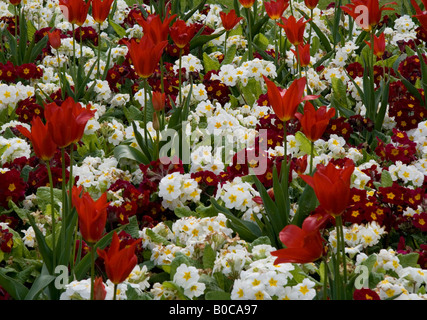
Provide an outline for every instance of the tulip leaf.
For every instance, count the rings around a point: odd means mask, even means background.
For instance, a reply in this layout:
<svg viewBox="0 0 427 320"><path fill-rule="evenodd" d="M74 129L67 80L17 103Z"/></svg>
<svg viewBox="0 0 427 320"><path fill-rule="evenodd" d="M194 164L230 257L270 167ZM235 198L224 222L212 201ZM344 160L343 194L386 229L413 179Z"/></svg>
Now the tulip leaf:
<svg viewBox="0 0 427 320"><path fill-rule="evenodd" d="M122 27L116 23L111 19L109 17L108 21L109 23L120 38L124 38L126 35L126 30Z"/></svg>
<svg viewBox="0 0 427 320"><path fill-rule="evenodd" d="M294 217L292 221L292 224L294 224L300 227L301 227L304 220L307 216L309 216L312 211L314 211L318 204L318 201L315 193L312 187L308 185L306 185L298 202L298 207Z"/></svg>
<svg viewBox="0 0 427 320"><path fill-rule="evenodd" d="M47 272L46 265L44 265L41 273L36 279L32 285L29 291L26 295L24 299L27 300L36 300L40 293L56 279L56 276L48 274Z"/></svg>
<svg viewBox="0 0 427 320"><path fill-rule="evenodd" d="M207 72L214 70L219 70L220 66L220 64L217 60L213 59L205 52L203 52L203 60L204 70Z"/></svg>
<svg viewBox="0 0 427 320"><path fill-rule="evenodd" d="M11 277L6 274L3 268L0 268L0 284L3 289L7 291L13 299L18 300L23 300L27 294L28 294L29 290L26 286L19 281Z"/></svg>

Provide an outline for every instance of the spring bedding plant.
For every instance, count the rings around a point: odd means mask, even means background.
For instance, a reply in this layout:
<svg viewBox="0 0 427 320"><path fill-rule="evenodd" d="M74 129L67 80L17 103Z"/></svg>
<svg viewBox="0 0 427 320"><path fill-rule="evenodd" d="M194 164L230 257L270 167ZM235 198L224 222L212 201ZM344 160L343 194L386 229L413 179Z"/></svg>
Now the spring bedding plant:
<svg viewBox="0 0 427 320"><path fill-rule="evenodd" d="M1 300L427 300L427 112L426 3L414 0L386 3L363 0L320 4L314 0L201 2L184 1L66 0L0 1L0 292Z"/></svg>

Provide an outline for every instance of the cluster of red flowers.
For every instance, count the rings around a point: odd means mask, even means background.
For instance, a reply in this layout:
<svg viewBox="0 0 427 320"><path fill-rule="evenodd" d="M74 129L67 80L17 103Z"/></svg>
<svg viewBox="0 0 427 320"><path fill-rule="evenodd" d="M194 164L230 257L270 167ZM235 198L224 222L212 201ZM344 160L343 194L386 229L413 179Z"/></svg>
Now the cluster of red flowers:
<svg viewBox="0 0 427 320"><path fill-rule="evenodd" d="M109 216L109 221L112 223L118 223L125 226L129 221L129 217L136 215L139 207L142 201L142 195L140 191L134 186L130 182L126 181L120 179L111 185L108 191L117 192L121 191L122 193L123 202L117 206L113 204L109 205L107 209Z"/></svg>
<svg viewBox="0 0 427 320"><path fill-rule="evenodd" d="M43 118L44 114L44 110L42 106L39 105L36 101L35 95L31 97L18 101L17 107L15 111L18 116L18 120L21 122L26 123L30 123L32 119L36 116Z"/></svg>
<svg viewBox="0 0 427 320"><path fill-rule="evenodd" d="M391 143L385 144L381 139L377 137L378 144L375 150L376 154L384 161L389 161L393 162L400 161L405 164L409 164L416 159L416 143L409 139L406 132L395 129L393 129L393 134L391 137Z"/></svg>
<svg viewBox="0 0 427 320"><path fill-rule="evenodd" d="M4 208L9 208L9 201L14 201L12 202L17 203L24 200L27 189L27 184L21 176L20 170L15 169L11 169L4 172L0 172L0 206Z"/></svg>
<svg viewBox="0 0 427 320"><path fill-rule="evenodd" d="M27 63L17 66L14 65L9 61L4 64L0 63L0 81L3 81L7 83L14 83L20 79L24 80L39 79L44 75L42 69L33 63Z"/></svg>
<svg viewBox="0 0 427 320"><path fill-rule="evenodd" d="M396 128L403 131L407 131L416 128L418 125L418 123L424 121L427 117L427 113L425 107L423 107L421 101L415 97L412 93L409 92L402 82L398 81L390 84L389 107L389 116L394 118L395 123L396 121ZM419 91L422 97L424 95L424 91L420 89Z"/></svg>
<svg viewBox="0 0 427 320"><path fill-rule="evenodd" d="M13 245L13 234L6 229L3 229L0 225L0 250L6 253L7 253L11 252Z"/></svg>

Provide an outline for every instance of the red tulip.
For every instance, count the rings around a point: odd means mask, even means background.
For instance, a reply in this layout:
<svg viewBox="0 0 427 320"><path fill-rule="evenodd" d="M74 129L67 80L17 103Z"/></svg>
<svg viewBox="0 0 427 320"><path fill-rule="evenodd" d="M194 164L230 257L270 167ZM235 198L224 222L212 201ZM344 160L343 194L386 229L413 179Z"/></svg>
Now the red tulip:
<svg viewBox="0 0 427 320"><path fill-rule="evenodd" d="M173 41L178 48L183 49L192 39L196 33L196 28L194 24L187 25L187 24L184 20L178 19L173 23L173 24L170 29L170 35Z"/></svg>
<svg viewBox="0 0 427 320"><path fill-rule="evenodd" d="M107 208L109 204L107 201L107 193L103 193L98 200L94 201L89 193L84 191L82 195L82 187L78 187L74 186L72 189L72 202L77 211L79 222L79 228L83 238L88 244L94 244L100 240L104 234L104 231L107 219Z"/></svg>
<svg viewBox="0 0 427 320"><path fill-rule="evenodd" d="M312 187L321 206L329 214L335 217L341 215L348 206L350 199L350 191L351 177L354 170L354 164L352 160L348 159L343 167L344 168L338 168L330 161L327 166L319 163L316 168L317 169L313 176L305 175L299 175L306 183Z"/></svg>
<svg viewBox="0 0 427 320"><path fill-rule="evenodd" d="M57 146L54 141L53 141L48 129L48 125L43 124L42 120L37 116L32 119L31 124L31 132L26 128L20 125L17 126L17 128L21 134L28 138L31 142L35 153L37 157L45 161L52 159L57 149Z"/></svg>
<svg viewBox="0 0 427 320"><path fill-rule="evenodd" d="M73 143L77 143L82 138L87 121L94 116L96 110L90 110L91 106L87 105L84 109L80 103L74 101L72 97L68 97L60 106L53 102L45 105L44 113L48 124L49 131L52 136L53 141L57 144L59 148L64 148Z"/></svg>
<svg viewBox="0 0 427 320"><path fill-rule="evenodd" d="M61 45L61 39L60 34L61 36L61 31L58 29L56 29L56 30L48 32L48 36L49 42L52 48L54 49L58 49Z"/></svg>
<svg viewBox="0 0 427 320"><path fill-rule="evenodd" d="M310 63L311 58L310 51L310 44L308 43L304 45L301 43L297 45L298 50L296 51L292 49L291 50L294 54L297 59L297 61L300 65L301 67L305 67L309 65Z"/></svg>
<svg viewBox="0 0 427 320"><path fill-rule="evenodd" d="M296 46L301 43L303 43L304 39L303 37L306 23L310 21L311 20L303 21L304 18L300 18L297 22L295 17L293 16L288 17L290 18L281 17L281 19L282 23L277 23L277 26L278 25L284 29L289 42Z"/></svg>
<svg viewBox="0 0 427 320"><path fill-rule="evenodd" d="M276 20L281 18L284 12L289 5L289 1L281 0L275 0L277 1L264 2L265 9L267 14L272 20Z"/></svg>
<svg viewBox="0 0 427 320"><path fill-rule="evenodd" d="M126 280L129 275L137 263L137 257L135 253L135 249L141 240L139 239L121 249L120 248L120 241L118 236L116 232L114 232L111 244L109 248L102 250L97 247L97 252L100 257L104 260L106 272L109 279L113 284L118 284Z"/></svg>
<svg viewBox="0 0 427 320"><path fill-rule="evenodd" d="M379 24L381 20L382 12L386 10L394 10L394 8L386 7L387 5L392 4L397 5L397 2L391 2L379 7L379 0L352 0L352 3L348 4L345 6L341 6L341 9L352 17L359 26L366 31L372 30L375 26Z"/></svg>
<svg viewBox="0 0 427 320"><path fill-rule="evenodd" d="M307 8L311 10L315 9L317 7L319 0L304 0L304 2Z"/></svg>
<svg viewBox="0 0 427 320"><path fill-rule="evenodd" d="M316 141L321 138L328 125L331 118L335 116L335 109L331 108L327 110L326 106L322 106L315 110L314 106L310 102L306 102L304 106L304 114L296 113L295 116L301 124L302 130L306 137L312 142Z"/></svg>
<svg viewBox="0 0 427 320"><path fill-rule="evenodd" d="M102 24L107 18L110 12L111 6L114 0L92 0L92 15L94 20L98 23Z"/></svg>
<svg viewBox="0 0 427 320"><path fill-rule="evenodd" d="M385 51L386 44L385 41L385 36L382 32L378 38L375 34L374 37L374 55L380 58L382 57ZM371 46L371 42L369 42L365 40L365 42L372 50Z"/></svg>
<svg viewBox="0 0 427 320"><path fill-rule="evenodd" d="M166 94L158 91L153 91L152 94L152 101L153 107L155 111L160 111L164 109L165 108L166 100Z"/></svg>
<svg viewBox="0 0 427 320"><path fill-rule="evenodd" d="M92 0L89 0L86 4L85 0L59 0L59 6L63 14L66 18L71 24L75 24L81 27L85 23L90 5Z"/></svg>
<svg viewBox="0 0 427 320"><path fill-rule="evenodd" d="M425 11L421 10L419 6L416 2L415 0L411 0L411 2L416 12L416 15L413 15L413 17L417 18L421 25L424 29L427 29L427 11ZM427 1L423 0L422 1L424 8L427 8Z"/></svg>
<svg viewBox="0 0 427 320"><path fill-rule="evenodd" d="M103 281L102 277L97 277L94 282L94 300L105 300L106 295L107 293Z"/></svg>
<svg viewBox="0 0 427 320"><path fill-rule="evenodd" d="M228 12L229 13L221 12L220 11L220 16L224 29L228 31L232 30L243 18L237 16L234 9L233 9Z"/></svg>
<svg viewBox="0 0 427 320"><path fill-rule="evenodd" d="M128 46L130 56L136 72L139 76L143 78L147 78L151 76L154 72L163 53L163 51L167 44L167 41L162 41L156 44L152 40L150 36L144 35L139 42L134 39L127 43L127 48Z"/></svg>
<svg viewBox="0 0 427 320"><path fill-rule="evenodd" d="M271 252L272 255L277 257L273 264L288 263L309 263L318 260L323 254L323 240L319 230L326 222L329 216L316 214L306 218L303 223L302 228L292 224L288 225L278 234L281 241L285 246L285 248Z"/></svg>
<svg viewBox="0 0 427 320"><path fill-rule="evenodd" d="M245 8L251 8L255 2L255 0L239 0L239 3Z"/></svg>
<svg viewBox="0 0 427 320"><path fill-rule="evenodd" d="M267 77L263 76L265 81L267 85L267 90L268 98L269 102L273 109L277 117L282 121L287 121L295 118L295 114L298 107L301 102L307 100L315 99L319 96L312 96L312 95L303 97L304 91L306 84L306 78L304 77L294 80L288 89L280 89L270 80Z"/></svg>
<svg viewBox="0 0 427 320"><path fill-rule="evenodd" d="M170 25L171 21L178 15L175 14L171 16L166 16L162 22L160 16L156 14L152 14L148 15L146 19L145 19L137 13L133 12L133 16L137 22L143 29L144 35L148 35L155 45L163 41L167 41L169 33Z"/></svg>
<svg viewBox="0 0 427 320"><path fill-rule="evenodd" d="M10 0L10 3L15 6L19 5L21 2L21 0Z"/></svg>

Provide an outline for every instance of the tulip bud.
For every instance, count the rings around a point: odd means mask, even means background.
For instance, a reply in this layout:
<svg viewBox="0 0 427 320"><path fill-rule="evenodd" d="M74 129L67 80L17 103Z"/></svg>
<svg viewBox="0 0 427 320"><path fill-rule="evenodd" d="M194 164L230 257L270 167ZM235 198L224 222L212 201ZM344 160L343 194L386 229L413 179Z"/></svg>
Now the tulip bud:
<svg viewBox="0 0 427 320"><path fill-rule="evenodd" d="M94 282L94 300L105 300L106 294L107 294L104 283L103 282L102 277L97 277Z"/></svg>
<svg viewBox="0 0 427 320"><path fill-rule="evenodd" d="M157 114L157 112L154 112L153 115L153 127L157 132L160 128L160 125L159 120Z"/></svg>
<svg viewBox="0 0 427 320"><path fill-rule="evenodd" d="M152 101L153 107L155 111L160 111L164 109L165 108L166 100L166 94L158 91L154 91L152 94Z"/></svg>
<svg viewBox="0 0 427 320"><path fill-rule="evenodd" d="M61 45L61 39L60 35L61 31L59 29L55 29L57 30L50 32L49 30L48 35L49 42L52 48L54 49L58 49Z"/></svg>

